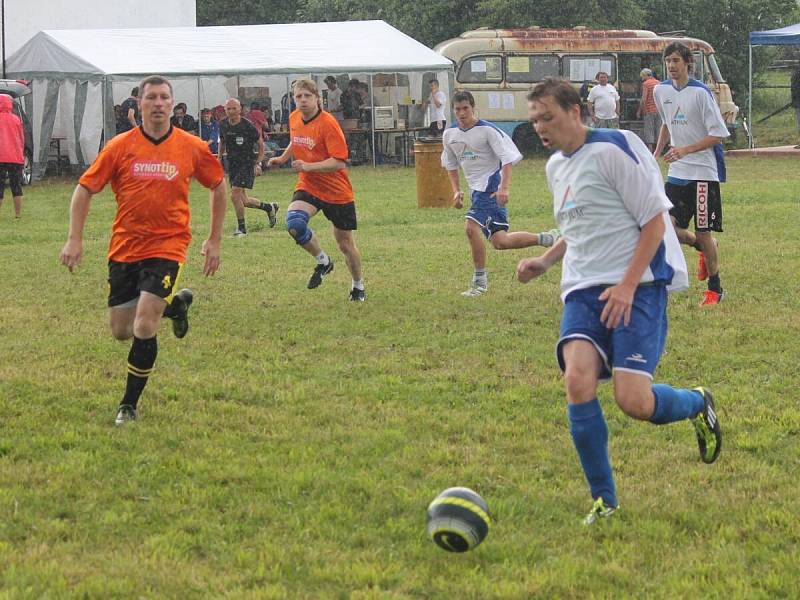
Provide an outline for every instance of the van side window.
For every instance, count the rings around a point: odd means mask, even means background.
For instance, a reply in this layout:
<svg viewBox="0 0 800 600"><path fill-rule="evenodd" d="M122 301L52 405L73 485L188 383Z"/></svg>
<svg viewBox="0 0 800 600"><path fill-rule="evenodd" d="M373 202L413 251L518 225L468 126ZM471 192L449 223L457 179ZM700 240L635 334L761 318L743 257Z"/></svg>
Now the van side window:
<svg viewBox="0 0 800 600"><path fill-rule="evenodd" d="M555 55L508 55L506 61L506 80L510 83L531 83L538 82L549 76L558 77L560 73L559 57Z"/></svg>
<svg viewBox="0 0 800 600"><path fill-rule="evenodd" d="M467 83L502 82L502 57L498 55L482 55L471 57L463 61L458 73L457 80L462 83Z"/></svg>
<svg viewBox="0 0 800 600"><path fill-rule="evenodd" d="M690 72L690 76L702 82L705 81L705 70L704 57L703 52L693 51L694 64Z"/></svg>
<svg viewBox="0 0 800 600"><path fill-rule="evenodd" d="M563 76L573 82L593 81L599 71L603 71L609 74L609 81L614 82L617 80L616 71L616 61L614 55L567 55L563 57Z"/></svg>

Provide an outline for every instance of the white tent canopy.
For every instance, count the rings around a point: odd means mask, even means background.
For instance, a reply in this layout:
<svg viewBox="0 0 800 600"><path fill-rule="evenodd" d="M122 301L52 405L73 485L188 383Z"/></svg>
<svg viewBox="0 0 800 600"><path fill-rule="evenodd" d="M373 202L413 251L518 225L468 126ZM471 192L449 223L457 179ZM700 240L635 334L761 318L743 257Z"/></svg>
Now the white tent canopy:
<svg viewBox="0 0 800 600"><path fill-rule="evenodd" d="M215 104L239 90L239 76L279 76L282 83L292 76L335 74L416 73L442 72L452 79L452 62L382 21L339 22L192 28L188 27L135 29L53 30L40 32L6 61L9 76L34 80L33 109L34 137L39 148L34 163L46 163L47 147L54 130L65 138L71 162L80 165L90 164L100 143L101 122L105 122L106 140L114 133L113 104L127 97L130 88L145 75L158 74L176 78L176 98L182 92L191 111L196 111L200 103ZM264 78L252 77L262 85Z"/></svg>

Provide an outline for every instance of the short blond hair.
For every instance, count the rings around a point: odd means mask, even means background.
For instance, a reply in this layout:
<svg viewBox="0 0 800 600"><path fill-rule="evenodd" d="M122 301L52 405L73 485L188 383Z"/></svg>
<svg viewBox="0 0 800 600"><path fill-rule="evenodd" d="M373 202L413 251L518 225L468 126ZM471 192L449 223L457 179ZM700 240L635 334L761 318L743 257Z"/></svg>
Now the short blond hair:
<svg viewBox="0 0 800 600"><path fill-rule="evenodd" d="M303 89L309 92L317 97L320 109L322 106L321 96L317 85L315 81L308 78L304 78L295 81L292 86L292 95L297 91L295 90Z"/></svg>

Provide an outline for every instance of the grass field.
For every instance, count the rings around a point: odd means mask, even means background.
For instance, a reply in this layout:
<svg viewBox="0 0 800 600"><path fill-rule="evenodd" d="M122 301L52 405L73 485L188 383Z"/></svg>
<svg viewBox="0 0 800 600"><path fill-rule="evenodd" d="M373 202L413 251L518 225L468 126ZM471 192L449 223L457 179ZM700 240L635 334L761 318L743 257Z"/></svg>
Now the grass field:
<svg viewBox="0 0 800 600"><path fill-rule="evenodd" d="M714 390L725 436L723 454L714 466L701 465L690 424L657 427L628 419L613 405L610 386L601 388L622 509L613 519L586 530L579 522L591 504L569 433L562 382L553 357L560 313L558 268L526 287L511 279L523 251L489 252L490 293L474 300L459 296L472 274L459 211L416 208L413 169L354 169L368 300L364 305L346 302L350 278L321 216L313 222L338 267L317 291L304 289L313 261L296 247L282 228L265 229L263 212L248 212L252 234L233 240L234 215L227 214L221 273L204 280L198 248L209 223L205 191L193 187L194 234L186 281L197 293L188 338L176 341L165 323L161 331L159 357L135 424L115 429L112 422L123 385L128 345L113 341L106 327L105 253L115 204L108 190L95 198L88 222L83 266L72 276L57 261L66 233L71 181L44 182L27 189L24 219L15 222L8 198L0 219L0 598L727 598L796 598L800 592L800 528L797 478L800 471L800 389L798 385L800 172L792 159L729 161L730 182L723 186L726 232L719 237L727 301L712 310L700 310L701 284L670 300L670 340L656 378L682 385L706 384ZM425 507L439 491L454 484L470 486L484 495L497 519L485 543L469 554L452 555L437 549L425 536ZM512 228L537 231L554 226L540 159L515 168L510 207ZM258 178L254 195L286 205L295 177L284 171ZM696 259L687 251L692 276Z"/></svg>

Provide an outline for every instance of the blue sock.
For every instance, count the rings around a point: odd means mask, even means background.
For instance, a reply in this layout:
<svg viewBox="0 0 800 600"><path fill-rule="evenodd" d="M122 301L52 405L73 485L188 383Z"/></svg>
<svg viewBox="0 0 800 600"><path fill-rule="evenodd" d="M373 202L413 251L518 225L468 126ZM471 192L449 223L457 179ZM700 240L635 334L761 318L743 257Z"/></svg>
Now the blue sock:
<svg viewBox="0 0 800 600"><path fill-rule="evenodd" d="M608 428L599 401L595 398L589 402L581 404L568 404L568 411L571 432L585 475L590 487L592 498L596 499L602 497L608 506L618 506L612 470L608 453Z"/></svg>
<svg viewBox="0 0 800 600"><path fill-rule="evenodd" d="M677 389L665 384L656 384L651 387L655 398L655 407L653 415L649 419L652 424L666 424L694 417L704 408L704 398L699 392L687 389Z"/></svg>

